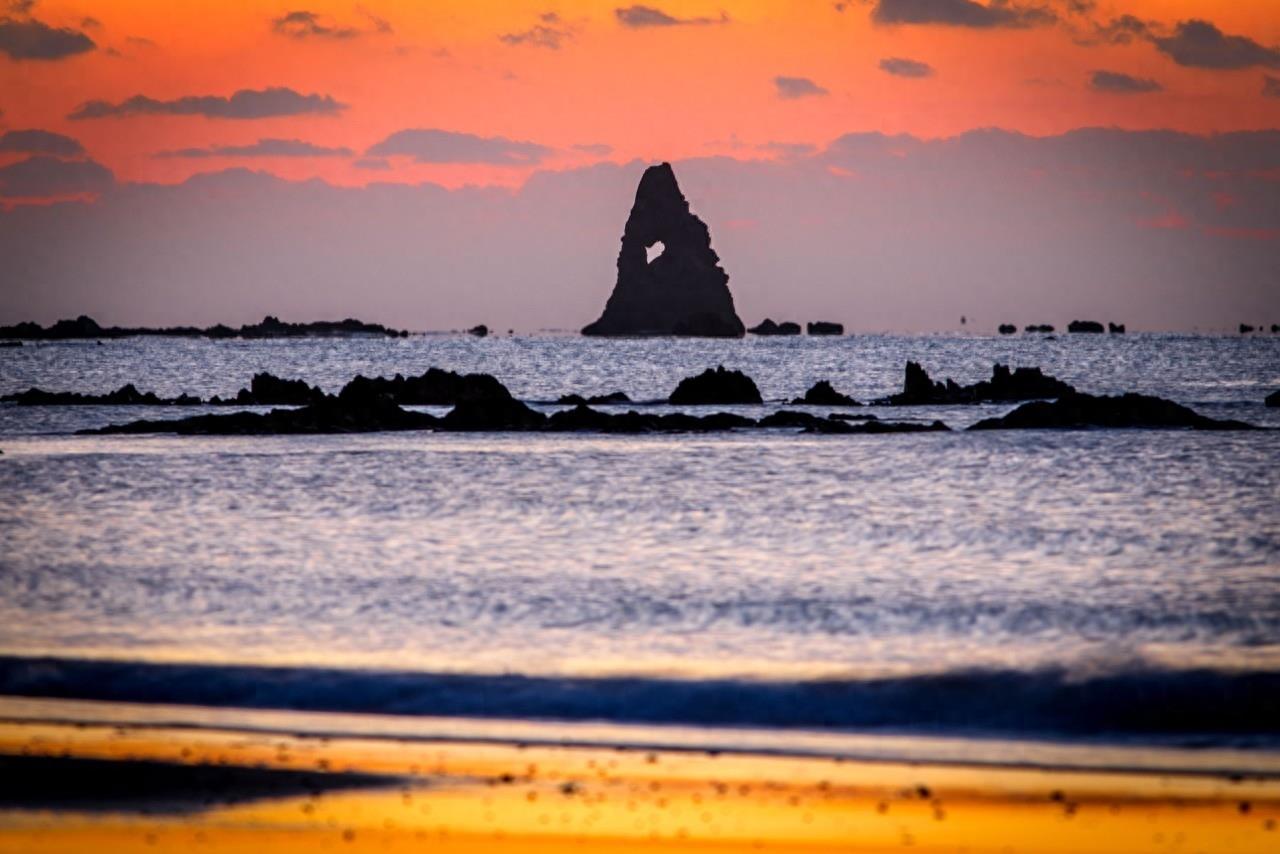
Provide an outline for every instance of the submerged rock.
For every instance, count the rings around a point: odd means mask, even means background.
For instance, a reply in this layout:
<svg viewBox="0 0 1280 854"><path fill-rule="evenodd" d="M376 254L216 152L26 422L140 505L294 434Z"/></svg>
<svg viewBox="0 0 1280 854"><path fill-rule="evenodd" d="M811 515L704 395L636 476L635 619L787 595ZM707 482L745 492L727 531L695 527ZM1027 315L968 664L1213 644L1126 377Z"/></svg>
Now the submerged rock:
<svg viewBox="0 0 1280 854"><path fill-rule="evenodd" d="M1002 417L982 420L971 426L971 430L1020 429L1065 429L1095 427L1110 428L1184 428L1206 430L1251 430L1260 428L1240 421L1211 419L1175 402L1157 397L1130 393L1119 396L1096 396L1072 391L1055 401L1037 401L1026 403Z"/></svg>
<svg viewBox="0 0 1280 854"><path fill-rule="evenodd" d="M631 403L629 396L619 391L607 394L586 397L576 394L563 395L556 402L561 405L569 405L573 406L590 404L595 405L614 405Z"/></svg>
<svg viewBox="0 0 1280 854"><path fill-rule="evenodd" d="M991 379L963 387L948 378L945 383L932 381L925 369L917 363L910 361L906 365L903 391L876 403L890 406L975 404L985 402L1009 402L1058 397L1075 391L1071 385L1044 374L1038 367L1021 367L1011 372L1006 365L994 364Z"/></svg>
<svg viewBox="0 0 1280 854"><path fill-rule="evenodd" d="M1102 333L1106 331L1105 327L1101 323L1094 321L1074 320L1068 324L1068 333Z"/></svg>
<svg viewBox="0 0 1280 854"><path fill-rule="evenodd" d="M295 409L274 409L267 413L242 412L206 415L174 420L143 420L78 432L92 434L122 434L175 433L181 435L257 435L355 433L426 429L437 425L438 419L427 414L406 411L391 403L382 402L362 407L347 406L335 398L329 397L318 403Z"/></svg>
<svg viewBox="0 0 1280 854"><path fill-rule="evenodd" d="M699 375L683 379L669 397L669 403L676 405L731 404L759 404L763 402L759 390L751 378L739 371L730 371L719 365L715 370L708 369Z"/></svg>
<svg viewBox="0 0 1280 854"><path fill-rule="evenodd" d="M742 337L745 329L735 310L726 272L720 266L720 259L711 246L709 229L690 209L668 162L647 168L640 181L633 206L625 226L617 266L617 281L600 318L583 329L583 335L610 336L666 335L722 337ZM661 243L662 252L650 261L648 250Z"/></svg>
<svg viewBox="0 0 1280 854"><path fill-rule="evenodd" d="M22 392L1 396L0 401L12 402L22 406L41 406L60 405L64 406L95 405L111 405L172 406L200 405L201 401L199 397L183 394L176 398L161 398L152 392L140 393L133 384L127 384L116 390L102 395L83 394L72 392L50 392L34 387Z"/></svg>
<svg viewBox="0 0 1280 854"><path fill-rule="evenodd" d="M785 336L801 334L801 326L797 323L786 321L777 324L771 319L767 318L758 325L747 330L751 334L762 336Z"/></svg>
<svg viewBox="0 0 1280 854"><path fill-rule="evenodd" d="M844 406L854 407L863 405L853 398L836 391L827 380L817 381L803 396L793 400L791 405Z"/></svg>
<svg viewBox="0 0 1280 854"><path fill-rule="evenodd" d="M845 334L843 324L834 322L824 321L817 321L807 323L807 334L813 336L837 336Z"/></svg>

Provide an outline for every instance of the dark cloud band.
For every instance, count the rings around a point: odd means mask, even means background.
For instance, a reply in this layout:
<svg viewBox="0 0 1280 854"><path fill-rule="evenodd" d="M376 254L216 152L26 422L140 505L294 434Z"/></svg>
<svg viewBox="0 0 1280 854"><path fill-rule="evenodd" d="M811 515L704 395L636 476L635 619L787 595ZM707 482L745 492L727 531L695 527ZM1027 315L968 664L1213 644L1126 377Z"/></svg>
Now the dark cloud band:
<svg viewBox="0 0 1280 854"><path fill-rule="evenodd" d="M212 118L237 119L256 119L313 114L318 115L333 115L347 107L329 95L299 93L289 88L277 87L261 90L239 90L229 97L221 96L187 96L171 100L160 100L141 95L136 95L122 102L115 104L97 99L83 104L69 115L69 119L78 120L147 115L197 115Z"/></svg>

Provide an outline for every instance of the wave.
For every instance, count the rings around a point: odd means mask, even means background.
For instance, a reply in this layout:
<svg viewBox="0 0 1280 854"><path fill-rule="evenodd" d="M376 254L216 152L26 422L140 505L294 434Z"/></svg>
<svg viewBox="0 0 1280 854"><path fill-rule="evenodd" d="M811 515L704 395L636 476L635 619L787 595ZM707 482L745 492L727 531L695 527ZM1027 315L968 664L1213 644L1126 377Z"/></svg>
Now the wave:
<svg viewBox="0 0 1280 854"><path fill-rule="evenodd" d="M1264 671L1177 670L1138 665L1119 672L1083 676L1059 667L1031 671L978 670L894 677L776 681L737 679L696 680L637 676L577 677L377 671L327 668L162 663L56 658L0 657L0 695L285 710L705 726L726 726L991 737L1055 738L1210 746L1280 746L1280 673Z"/></svg>

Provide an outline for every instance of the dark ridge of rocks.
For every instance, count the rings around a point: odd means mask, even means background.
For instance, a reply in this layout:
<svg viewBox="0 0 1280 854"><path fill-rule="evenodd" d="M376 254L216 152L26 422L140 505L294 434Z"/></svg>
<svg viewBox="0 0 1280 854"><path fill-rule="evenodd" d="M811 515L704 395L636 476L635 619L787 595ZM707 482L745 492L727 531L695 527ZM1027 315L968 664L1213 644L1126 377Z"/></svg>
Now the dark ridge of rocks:
<svg viewBox="0 0 1280 854"><path fill-rule="evenodd" d="M1118 396L1096 396L1072 391L1055 401L1035 401L1026 403L1002 417L985 419L971 426L970 430L1025 429L1073 429L1093 427L1114 428L1185 428L1201 430L1254 430L1258 427L1240 421L1211 419L1175 402L1157 397L1130 393Z"/></svg>
<svg viewBox="0 0 1280 854"><path fill-rule="evenodd" d="M521 431L542 429L548 421L547 417L508 395L504 397L475 397L462 399L438 422L440 429L455 432L491 431Z"/></svg>
<svg viewBox="0 0 1280 854"><path fill-rule="evenodd" d="M945 383L932 381L925 369L917 363L909 361L906 366L903 392L875 402L880 405L902 406L907 405L959 405L989 402L1013 402L1056 397L1076 391L1071 385L1044 374L1038 367L1021 367L1011 372L1006 365L994 364L991 379L963 387L948 378Z"/></svg>
<svg viewBox="0 0 1280 854"><path fill-rule="evenodd" d="M1273 408L1280 407L1280 389L1268 395L1264 400L1265 406Z"/></svg>
<svg viewBox="0 0 1280 854"><path fill-rule="evenodd" d="M825 321L807 322L807 334L811 336L839 336L844 334L844 329L843 324L834 322Z"/></svg>
<svg viewBox="0 0 1280 854"><path fill-rule="evenodd" d="M461 374L432 367L420 376L407 378L398 373L391 379L381 377L373 378L358 376L346 384L338 395L353 403L366 399L381 398L399 405L455 405L462 399L510 398L509 392L496 378L487 374Z"/></svg>
<svg viewBox="0 0 1280 854"><path fill-rule="evenodd" d="M467 334L477 337L485 337L489 335L490 329L484 324L479 324L467 330Z"/></svg>
<svg viewBox="0 0 1280 854"><path fill-rule="evenodd" d="M767 318L758 325L747 330L751 334L762 336L781 336L800 335L802 330L798 323L787 321L776 323L771 318Z"/></svg>
<svg viewBox="0 0 1280 854"><path fill-rule="evenodd" d="M1078 320L1074 320L1069 323L1067 332L1072 333L1103 333L1107 330L1101 323L1094 321Z"/></svg>
<svg viewBox="0 0 1280 854"><path fill-rule="evenodd" d="M1126 328L1124 324L1117 324L1113 322L1108 322L1108 332L1112 334L1126 334Z"/></svg>
<svg viewBox="0 0 1280 854"><path fill-rule="evenodd" d="M1055 327L1050 324L1032 324L1025 327L1024 331L1028 333L1052 333L1055 331Z"/></svg>
<svg viewBox="0 0 1280 854"><path fill-rule="evenodd" d="M631 399L624 392L618 391L611 393L584 397L575 393L564 395L557 399L557 404L574 406L591 404L592 405L613 405L631 403Z"/></svg>
<svg viewBox="0 0 1280 854"><path fill-rule="evenodd" d="M1255 331L1255 327L1249 324L1241 323L1238 328L1239 334L1247 334L1251 333Z"/></svg>
<svg viewBox="0 0 1280 854"><path fill-rule="evenodd" d="M201 401L199 397L183 394L176 398L161 398L152 392L140 393L133 384L127 384L116 390L102 395L83 394L72 392L50 392L34 387L22 392L1 396L0 401L12 402L22 406L52 406L109 405L180 406L199 405Z"/></svg>
<svg viewBox="0 0 1280 854"><path fill-rule="evenodd" d="M78 431L83 434L126 434L175 433L179 435L251 435L355 433L430 429L440 423L440 419L427 414L407 411L387 401L372 401L363 406L348 406L336 398L329 397L318 403L296 409L274 409L267 413L240 412L224 414L201 415L177 420L142 420L95 429Z"/></svg>
<svg viewBox="0 0 1280 854"><path fill-rule="evenodd" d="M699 375L682 379L667 401L672 405L745 404L759 404L763 402L760 392L752 379L740 371L730 371L719 365L715 370L708 369Z"/></svg>
<svg viewBox="0 0 1280 854"><path fill-rule="evenodd" d="M254 374L248 389L242 388L234 398L223 399L215 395L208 402L213 405L304 406L321 402L328 396L318 387L309 386L305 381L299 379L291 380L278 378L267 372Z"/></svg>
<svg viewBox="0 0 1280 854"><path fill-rule="evenodd" d="M371 336L407 337L407 331L391 329L380 324L367 323L351 318L339 321L322 321L303 323L283 322L273 316L266 316L261 323L243 325L237 329L220 324L205 328L186 326L157 328L145 327L102 327L90 317L82 315L73 320L63 319L46 328L32 322L25 322L10 326L0 326L0 339L60 340L79 339L110 339L138 336L232 338L258 339L275 338Z"/></svg>
<svg viewBox="0 0 1280 854"><path fill-rule="evenodd" d="M827 417L834 420L851 421L866 421L879 420L877 416L873 414L859 414L843 412L836 412L834 413L829 413Z"/></svg>
<svg viewBox="0 0 1280 854"><path fill-rule="evenodd" d="M735 310L726 272L720 266L720 259L711 246L709 229L691 210L678 185L669 162L648 167L640 180L633 206L625 226L617 266L617 280L600 318L582 329L583 335L604 336L668 335L718 337L742 337L746 331ZM661 242L663 252L649 262L647 249Z"/></svg>
<svg viewBox="0 0 1280 854"><path fill-rule="evenodd" d="M1017 333L1017 326L1013 324L999 324L998 330L1001 335L1009 335Z"/></svg>
<svg viewBox="0 0 1280 854"><path fill-rule="evenodd" d="M835 391L829 382L824 379L816 383L807 391L803 397L792 400L792 405L841 406L855 407L863 405L850 396Z"/></svg>

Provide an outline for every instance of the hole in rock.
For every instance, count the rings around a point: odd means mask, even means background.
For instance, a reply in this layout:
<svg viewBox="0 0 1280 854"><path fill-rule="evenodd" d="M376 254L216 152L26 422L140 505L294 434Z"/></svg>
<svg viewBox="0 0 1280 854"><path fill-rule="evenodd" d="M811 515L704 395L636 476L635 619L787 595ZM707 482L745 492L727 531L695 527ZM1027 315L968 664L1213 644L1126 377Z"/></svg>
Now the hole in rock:
<svg viewBox="0 0 1280 854"><path fill-rule="evenodd" d="M647 263L653 263L654 260L662 255L665 249L664 245L661 241L657 241L646 248L647 258Z"/></svg>

